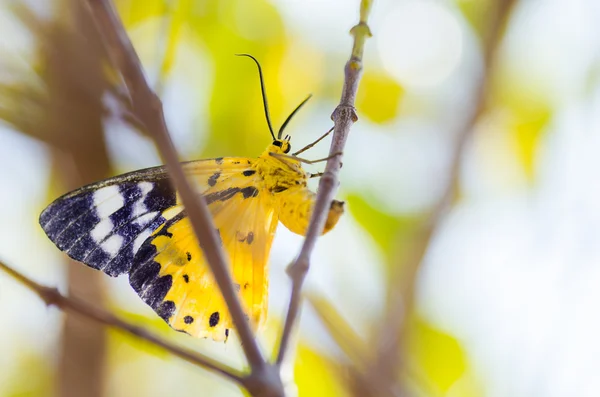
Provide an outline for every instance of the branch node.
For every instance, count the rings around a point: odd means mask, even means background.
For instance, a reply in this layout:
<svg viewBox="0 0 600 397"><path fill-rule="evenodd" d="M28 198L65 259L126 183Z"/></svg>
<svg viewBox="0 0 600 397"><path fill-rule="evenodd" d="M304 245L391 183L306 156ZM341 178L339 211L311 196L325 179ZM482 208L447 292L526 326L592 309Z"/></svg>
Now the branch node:
<svg viewBox="0 0 600 397"><path fill-rule="evenodd" d="M286 270L287 274L293 280L299 280L297 279L303 280L308 271L310 267L310 262L308 258L300 257L298 259L290 264Z"/></svg>
<svg viewBox="0 0 600 397"><path fill-rule="evenodd" d="M342 103L336 107L333 113L332 112L331 118L336 124L344 120L350 120L354 122L358 121L358 116L355 107L351 105Z"/></svg>
<svg viewBox="0 0 600 397"><path fill-rule="evenodd" d="M38 294L47 306L60 306L60 297L61 295L57 288L43 286L39 285L38 288Z"/></svg>
<svg viewBox="0 0 600 397"><path fill-rule="evenodd" d="M273 397L283 397L285 394L278 367L271 365L265 365L253 369L251 373L243 379L244 388L245 386L252 396Z"/></svg>
<svg viewBox="0 0 600 397"><path fill-rule="evenodd" d="M362 21L358 23L358 24L351 28L350 33L352 35L355 37L368 37L366 38L372 37L372 33L369 27L365 22Z"/></svg>
<svg viewBox="0 0 600 397"><path fill-rule="evenodd" d="M323 189L327 189L327 190L335 188L339 183L336 176L330 171L325 171L321 177L321 179L319 183L319 190ZM338 168L341 168L341 161L339 161L340 167Z"/></svg>

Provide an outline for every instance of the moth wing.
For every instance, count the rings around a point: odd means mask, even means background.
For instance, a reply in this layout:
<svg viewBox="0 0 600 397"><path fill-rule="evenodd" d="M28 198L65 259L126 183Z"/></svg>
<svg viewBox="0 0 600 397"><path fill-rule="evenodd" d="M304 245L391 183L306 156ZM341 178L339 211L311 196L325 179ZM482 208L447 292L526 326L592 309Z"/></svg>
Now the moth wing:
<svg viewBox="0 0 600 397"><path fill-rule="evenodd" d="M188 218L182 212L159 229L146 241L136 256L130 275L130 283L142 298L173 328L196 337L210 337L216 340L225 340L233 324L228 310L203 254L196 241ZM206 191L205 196L224 248L227 252L235 285L254 329L261 325L266 316L268 287L267 268L269 254L277 223L272 195L261 189L262 180L256 176L240 173L223 179Z"/></svg>
<svg viewBox="0 0 600 397"><path fill-rule="evenodd" d="M72 258L112 276L116 276L129 271L136 251L148 237L170 217L181 209L178 198L170 184L165 168L161 166L131 172L88 185L62 196L49 205L40 215L39 222L46 234L59 248ZM244 158L213 159L188 162L183 164L186 173L190 176L199 191L205 191L215 184L219 178L225 178L248 168L251 160Z"/></svg>

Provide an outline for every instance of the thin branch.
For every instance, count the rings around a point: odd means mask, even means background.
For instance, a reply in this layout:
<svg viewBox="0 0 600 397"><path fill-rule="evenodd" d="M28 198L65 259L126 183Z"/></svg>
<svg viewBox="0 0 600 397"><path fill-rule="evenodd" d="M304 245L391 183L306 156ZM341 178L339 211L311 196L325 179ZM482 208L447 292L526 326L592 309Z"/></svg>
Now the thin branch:
<svg viewBox="0 0 600 397"><path fill-rule="evenodd" d="M310 257L316 243L317 238L321 235L331 203L338 186L338 176L342 162L342 155L331 157L327 163L319 184L318 192L305 240L298 256L288 269L288 273L292 281L292 291L278 352L277 363L279 367L284 359L289 344L292 331L299 315L302 286L306 275L310 267ZM352 54L345 66L345 79L340 102L331 116L334 123L334 133L329 154L342 153L352 125L357 119L356 111L354 107L355 99L362 71L362 60L365 41L371 34L367 21L372 4L372 0L361 0L359 23L352 28L351 33L354 37Z"/></svg>
<svg viewBox="0 0 600 397"><path fill-rule="evenodd" d="M202 196L195 193L190 186L181 167L175 148L169 134L164 117L162 104L145 79L142 66L122 23L110 0L87 0L112 61L120 72L129 91L133 114L146 128L148 132L154 139L163 158L172 181L180 196L196 236L230 312L236 328L239 334L246 357L253 371L263 372L267 365L251 330L233 283L225 253L219 242L213 222L207 206Z"/></svg>
<svg viewBox="0 0 600 397"><path fill-rule="evenodd" d="M79 299L62 295L57 289L44 286L39 284L0 261L0 269L5 272L39 296L47 305L54 305L66 312L75 313L104 325L109 326L151 343L193 364L203 367L240 384L244 385L245 380L239 371L201 354L184 349L165 341L150 333L146 329L131 324L102 309L93 306Z"/></svg>
<svg viewBox="0 0 600 397"><path fill-rule="evenodd" d="M416 276L432 238L442 221L456 195L461 161L466 145L471 137L476 123L485 110L488 96L491 86L490 78L494 64L498 46L511 11L518 0L496 0L489 8L487 28L482 40L482 46L484 65L482 74L479 79L473 98L473 107L467 115L454 143L448 180L442 194L428 217L417 232L405 263L399 265L397 277L392 278L390 284L390 300L387 312L382 322L384 326L380 332L378 362L372 367L375 372L388 375L388 381L392 382L394 377L399 373L398 367L402 365L400 347L405 338L407 330L406 319L413 305Z"/></svg>

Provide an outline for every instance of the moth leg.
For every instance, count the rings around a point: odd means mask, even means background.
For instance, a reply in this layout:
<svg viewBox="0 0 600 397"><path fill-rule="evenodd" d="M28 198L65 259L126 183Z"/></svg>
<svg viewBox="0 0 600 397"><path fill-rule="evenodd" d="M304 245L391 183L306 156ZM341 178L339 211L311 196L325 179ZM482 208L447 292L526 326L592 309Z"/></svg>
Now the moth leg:
<svg viewBox="0 0 600 397"><path fill-rule="evenodd" d="M287 159L297 161L308 164L313 164L326 161L330 159L334 158L343 154L342 152L337 152L327 157L321 159L313 160L309 160L291 155L285 155L287 154L269 152L269 155L278 159L283 160Z"/></svg>
<svg viewBox="0 0 600 397"><path fill-rule="evenodd" d="M309 174L309 178L321 177L324 173L325 172L319 172L317 173L311 173Z"/></svg>
<svg viewBox="0 0 600 397"><path fill-rule="evenodd" d="M334 129L334 127L333 127L316 140L298 151L292 154L294 156L296 156L301 153L313 147L314 146L330 134Z"/></svg>

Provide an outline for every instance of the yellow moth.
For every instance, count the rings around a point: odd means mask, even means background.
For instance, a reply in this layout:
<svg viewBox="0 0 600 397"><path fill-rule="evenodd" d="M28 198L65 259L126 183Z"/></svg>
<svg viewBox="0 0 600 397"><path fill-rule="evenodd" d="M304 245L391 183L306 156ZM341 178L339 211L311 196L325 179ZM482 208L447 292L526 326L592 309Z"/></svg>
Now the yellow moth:
<svg viewBox="0 0 600 397"><path fill-rule="evenodd" d="M50 239L72 258L112 276L128 274L131 287L173 328L196 337L211 337L215 340L225 340L233 324L223 299L193 233L189 220L178 196L171 186L165 167L155 167L125 174L82 187L55 200L40 214L40 224ZM186 162L183 166L188 178L202 194L211 213L223 247L228 254L232 276L253 329L257 329L266 318L268 286L268 259L278 221L294 233L305 235L316 195L307 188L307 181L312 175L303 170L301 162L311 162L296 156L314 144L292 154L289 136L282 138L283 130L291 118L308 98L299 105L284 123L276 136L271 126L260 65L252 56L258 66L267 120L273 141L258 158L230 157ZM343 212L343 203L334 199L331 205L323 233L334 227Z"/></svg>

